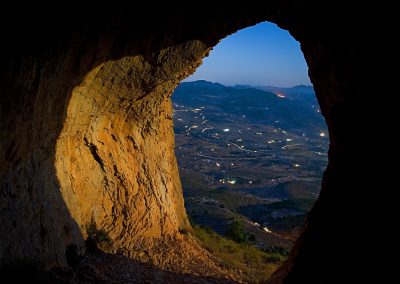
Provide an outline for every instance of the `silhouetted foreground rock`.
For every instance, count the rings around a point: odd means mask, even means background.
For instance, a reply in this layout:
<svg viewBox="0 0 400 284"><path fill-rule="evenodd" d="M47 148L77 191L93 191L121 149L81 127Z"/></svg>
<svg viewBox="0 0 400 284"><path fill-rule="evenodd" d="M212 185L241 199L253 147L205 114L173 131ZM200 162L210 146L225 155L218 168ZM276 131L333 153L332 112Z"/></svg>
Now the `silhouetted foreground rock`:
<svg viewBox="0 0 400 284"><path fill-rule="evenodd" d="M20 267L16 269L12 267L8 267L2 271L2 279L3 283L47 283L51 284L74 283L171 283L238 283L232 280L207 277L190 273L179 273L161 269L157 266L137 261L122 255L114 255L102 253L85 256L79 266L72 268L55 268L47 272L38 270L32 267Z"/></svg>

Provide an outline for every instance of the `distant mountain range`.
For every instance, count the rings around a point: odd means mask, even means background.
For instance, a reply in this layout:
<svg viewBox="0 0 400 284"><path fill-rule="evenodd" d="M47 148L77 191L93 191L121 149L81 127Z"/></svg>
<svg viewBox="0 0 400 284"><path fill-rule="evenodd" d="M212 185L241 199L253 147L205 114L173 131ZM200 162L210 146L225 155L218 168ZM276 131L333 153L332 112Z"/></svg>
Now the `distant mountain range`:
<svg viewBox="0 0 400 284"><path fill-rule="evenodd" d="M266 86L256 86L255 88L263 90L268 92L279 93L280 93L284 95L289 98L304 102L313 105L318 105L318 104L313 87L309 85L299 85L289 88L282 87Z"/></svg>
<svg viewBox="0 0 400 284"><path fill-rule="evenodd" d="M260 123L270 125L279 124L285 129L302 131L304 129L318 131L325 128L325 123L319 111L319 109L312 86L308 86L302 85L291 88L282 88L269 86L257 87L253 87L245 85L238 85L231 87L216 83L201 80L199 81L187 82L181 83L175 91L172 98L174 103L194 107L201 105L207 105L209 109L214 108L215 112L226 113L248 118L253 123ZM222 117L209 117L209 119L215 119L221 121Z"/></svg>

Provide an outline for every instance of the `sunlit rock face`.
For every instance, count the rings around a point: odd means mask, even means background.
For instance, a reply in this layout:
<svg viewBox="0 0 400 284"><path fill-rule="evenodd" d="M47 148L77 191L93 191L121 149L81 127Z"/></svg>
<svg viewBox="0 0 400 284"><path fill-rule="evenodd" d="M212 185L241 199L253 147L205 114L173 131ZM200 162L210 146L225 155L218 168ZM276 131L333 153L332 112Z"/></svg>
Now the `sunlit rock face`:
<svg viewBox="0 0 400 284"><path fill-rule="evenodd" d="M110 251L122 251L133 258L164 238L182 239L179 232L189 226L184 209L182 193L173 148L172 110L169 96L180 81L194 71L209 51L220 39L237 30L265 20L271 21L290 31L300 43L310 69L309 73L329 129L331 142L328 168L325 173L320 198L308 218L307 226L286 264L272 277L271 282L322 283L342 279L346 274L355 275L360 271L353 266L354 260L368 268L371 264L366 259L383 257L384 240L378 232L364 232L364 228L388 215L385 206L377 204L376 195L369 189L379 169L368 164L365 149L377 147L368 139L370 122L370 101L380 89L379 80L370 80L382 69L371 55L381 48L378 38L371 42L370 34L374 29L365 10L354 22L353 16L357 11L345 9L338 4L328 10L323 6L312 6L300 1L271 1L261 7L254 1L248 1L243 5L220 8L206 1L200 5L205 9L195 10L188 3L183 6L171 2L163 7L141 6L77 6L67 3L62 13L58 10L51 13L41 7L26 7L23 12L16 8L0 20L3 28L18 17L24 25L4 30L0 58L0 211L0 264L9 263L22 259L36 262L48 267L66 265L65 250L71 244L84 248L87 224L92 221L108 232L113 242ZM343 258L343 251L352 251L352 257ZM375 211L370 210L370 204L375 204Z"/></svg>
<svg viewBox="0 0 400 284"><path fill-rule="evenodd" d="M12 247L7 247L11 255L21 253L21 257L44 258L52 264L65 265L65 249L70 244L78 244L84 248L83 239L87 237L86 227L93 220L99 228L106 230L113 241L110 251L123 250L131 254L139 253L148 246L149 239L179 234L179 230L187 229L188 225L174 151L174 138L172 120L172 108L169 97L176 85L199 65L209 48L198 40L159 50L153 66L142 55L128 56L95 64L77 83L64 90L58 89L58 85L53 86L56 92L66 91L63 99L58 102L52 96L58 95L43 87L43 100L33 102L33 119L25 112L18 113L11 123L11 129L4 133L3 143L8 149L5 158L18 158L17 163L3 169L7 174L3 177L5 197L1 199L4 204L4 236L9 236L8 243L12 244L24 234L23 241L34 238L31 242L40 244L42 252L31 251L37 246L30 244L25 251L12 252ZM23 135L26 143L20 157L14 157L13 151L17 151L14 138ZM61 68L51 75L66 78L73 77ZM20 195L25 200L19 209L15 209L13 199ZM41 128L48 132L54 136L33 139L41 134ZM57 255L57 260L41 254L48 253ZM23 78L21 84L31 84ZM9 172L15 164L18 168ZM45 246L53 242L51 249ZM59 78L51 80L54 85ZM25 128L20 133L18 127ZM185 59L185 53L191 57ZM57 128L49 129L54 124ZM43 77L37 80L47 80ZM193 62L194 57L199 59Z"/></svg>

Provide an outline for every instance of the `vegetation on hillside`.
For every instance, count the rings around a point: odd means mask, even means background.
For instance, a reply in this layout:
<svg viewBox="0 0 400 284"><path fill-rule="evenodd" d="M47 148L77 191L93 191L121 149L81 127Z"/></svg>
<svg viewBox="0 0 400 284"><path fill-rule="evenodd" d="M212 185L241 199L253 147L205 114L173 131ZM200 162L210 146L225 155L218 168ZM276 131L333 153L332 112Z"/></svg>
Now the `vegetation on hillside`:
<svg viewBox="0 0 400 284"><path fill-rule="evenodd" d="M218 234L209 228L197 225L193 225L193 233L202 246L230 267L241 271L250 282L259 282L264 281L269 278L274 271L279 267L286 257L284 252L268 252L260 250L256 247L248 242L248 238L243 230L240 230L240 221L234 221L231 232L232 236L238 237L244 243L239 243Z"/></svg>

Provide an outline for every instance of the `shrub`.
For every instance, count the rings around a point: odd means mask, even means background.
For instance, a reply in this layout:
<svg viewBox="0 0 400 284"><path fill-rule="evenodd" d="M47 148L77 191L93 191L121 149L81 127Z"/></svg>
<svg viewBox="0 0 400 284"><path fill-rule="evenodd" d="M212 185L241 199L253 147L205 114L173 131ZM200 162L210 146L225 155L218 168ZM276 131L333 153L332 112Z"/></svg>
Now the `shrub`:
<svg viewBox="0 0 400 284"><path fill-rule="evenodd" d="M278 255L272 255L264 257L264 261L267 263L271 263L282 262L284 260L283 257L282 257Z"/></svg>
<svg viewBox="0 0 400 284"><path fill-rule="evenodd" d="M268 253L272 253L280 255L284 257L287 257L289 254L289 250L283 247L277 246L271 246L263 250Z"/></svg>
<svg viewBox="0 0 400 284"><path fill-rule="evenodd" d="M231 224L226 233L226 237L238 243L244 244L249 242L249 238L248 234L244 229L243 223L239 220L237 219L235 219Z"/></svg>
<svg viewBox="0 0 400 284"><path fill-rule="evenodd" d="M98 251L98 246L101 245L108 245L112 242L107 232L103 229L98 229L96 224L93 218L92 218L91 222L86 226L86 230L88 236L86 240L86 248L89 253L94 253Z"/></svg>
<svg viewBox="0 0 400 284"><path fill-rule="evenodd" d="M190 230L186 228L180 227L179 230L180 233L184 235L189 235L190 234Z"/></svg>

